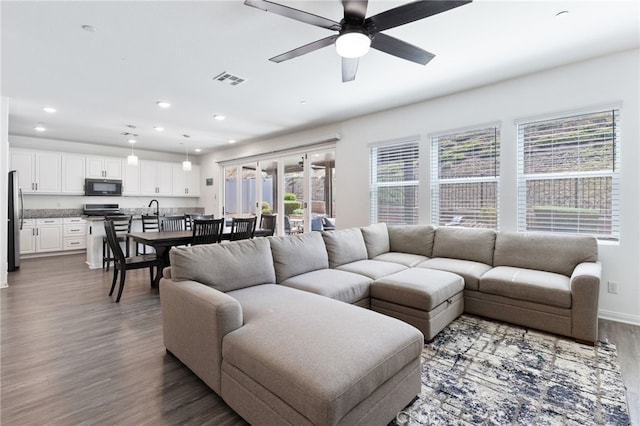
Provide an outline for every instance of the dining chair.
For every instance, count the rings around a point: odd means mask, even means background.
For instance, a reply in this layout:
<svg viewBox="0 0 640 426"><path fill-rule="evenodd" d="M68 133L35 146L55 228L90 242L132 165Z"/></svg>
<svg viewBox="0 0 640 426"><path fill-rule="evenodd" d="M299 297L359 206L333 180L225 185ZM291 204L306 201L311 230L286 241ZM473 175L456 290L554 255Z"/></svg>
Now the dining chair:
<svg viewBox="0 0 640 426"><path fill-rule="evenodd" d="M115 222L112 220L105 220L105 228L106 238L114 257L114 273L109 296L113 294L118 276L120 272L120 281L119 288L115 303L119 302L121 297L126 279L126 271L133 269L149 268L150 280L151 285L153 286L153 268L156 267L156 273L160 273L158 270L161 264L161 260L154 254L148 254L130 257L125 255L119 243Z"/></svg>
<svg viewBox="0 0 640 426"><path fill-rule="evenodd" d="M185 230L185 215L179 216L168 216L160 217L160 231L176 231Z"/></svg>
<svg viewBox="0 0 640 426"><path fill-rule="evenodd" d="M275 232L277 220L277 214L262 214L260 220L259 228L260 234L259 236L273 236ZM258 231L256 230L256 236Z"/></svg>
<svg viewBox="0 0 640 426"><path fill-rule="evenodd" d="M215 218L213 214L201 214L197 213L195 214L185 214L185 224L186 230L192 230L193 222L193 221L197 219L200 220L211 220Z"/></svg>
<svg viewBox="0 0 640 426"><path fill-rule="evenodd" d="M105 216L105 225L108 220L113 221L115 231L119 242L125 242L126 255L129 256L130 252L129 243L129 238L125 235L131 231L132 216L120 215L115 216ZM110 247L105 236L103 239L103 258L102 267L108 271L110 268L110 264L114 259L112 256Z"/></svg>
<svg viewBox="0 0 640 426"><path fill-rule="evenodd" d="M141 215L142 227L142 232L155 232L159 231L159 221L158 216L154 215ZM145 254L147 253L147 246L142 244L136 243L136 255ZM142 247L142 251L140 251L140 247Z"/></svg>
<svg viewBox="0 0 640 426"><path fill-rule="evenodd" d="M230 240L233 241L245 239L249 239L253 238L255 230L256 224L256 216L248 218L232 218Z"/></svg>
<svg viewBox="0 0 640 426"><path fill-rule="evenodd" d="M192 245L207 244L218 243L221 241L224 228L224 218L219 219L197 219L193 220L193 234Z"/></svg>

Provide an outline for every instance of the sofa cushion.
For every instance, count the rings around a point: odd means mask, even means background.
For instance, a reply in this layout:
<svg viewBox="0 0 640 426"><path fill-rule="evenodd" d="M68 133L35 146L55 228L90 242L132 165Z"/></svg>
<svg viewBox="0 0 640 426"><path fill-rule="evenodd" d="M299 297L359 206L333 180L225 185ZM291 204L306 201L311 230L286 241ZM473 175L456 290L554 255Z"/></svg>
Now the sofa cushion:
<svg viewBox="0 0 640 426"><path fill-rule="evenodd" d="M479 278L493 267L483 263L465 260L446 258L434 258L421 263L417 266L421 268L425 268L448 271L462 276L465 282L465 288L469 290L478 290L479 286Z"/></svg>
<svg viewBox="0 0 640 426"><path fill-rule="evenodd" d="M223 292L256 285L275 283L275 273L269 241L263 238L247 240L226 243L175 247L170 250L171 274L174 281L190 280L197 281Z"/></svg>
<svg viewBox="0 0 640 426"><path fill-rule="evenodd" d="M394 263L374 260L362 260L354 262L341 265L336 268L339 270L346 271L366 276L374 280L378 278L398 272L407 269L406 266Z"/></svg>
<svg viewBox="0 0 640 426"><path fill-rule="evenodd" d="M360 260L364 260L368 258L367 249L360 228L352 228L343 230L327 231L322 233L328 255L329 265L332 269L343 264Z"/></svg>
<svg viewBox="0 0 640 426"><path fill-rule="evenodd" d="M420 356L423 345L423 335L415 328L393 318L328 298L278 285L266 285L237 290L229 294L242 304L244 323L242 327L226 335L223 344L223 369L222 396L225 394L225 374L241 373L251 379L315 424L339 424L341 418L405 367L415 362Z"/></svg>
<svg viewBox="0 0 640 426"><path fill-rule="evenodd" d="M389 236L386 223L379 223L360 228L364 239L368 254L368 258L371 259L381 254L389 252L390 248L389 241Z"/></svg>
<svg viewBox="0 0 640 426"><path fill-rule="evenodd" d="M479 285L480 292L533 302L569 309L572 305L572 301L569 278L561 274L542 271L504 266L499 266L490 270L481 277Z"/></svg>
<svg viewBox="0 0 640 426"><path fill-rule="evenodd" d="M404 225L400 226L389 226L388 230L390 247L389 251L415 254L430 257L432 256L435 228L429 225Z"/></svg>
<svg viewBox="0 0 640 426"><path fill-rule="evenodd" d="M410 267L415 266L429 259L428 257L420 255L409 253L392 252L388 252L377 256L371 260L382 261L396 263Z"/></svg>
<svg viewBox="0 0 640 426"><path fill-rule="evenodd" d="M301 234L291 236L269 237L276 276L276 282L281 283L290 277L321 269L328 268L328 258L326 248L321 234L317 232Z"/></svg>
<svg viewBox="0 0 640 426"><path fill-rule="evenodd" d="M355 303L369 297L369 287L373 280L365 276L349 272L336 269L320 269L291 277L280 284L282 285L317 294L344 302L349 303Z"/></svg>
<svg viewBox="0 0 640 426"><path fill-rule="evenodd" d="M494 230L488 229L455 227L439 227L435 233L433 252L432 257L442 257L474 261L490 265L493 265L493 256L496 234Z"/></svg>
<svg viewBox="0 0 640 426"><path fill-rule="evenodd" d="M596 238L591 236L565 235L556 235L532 233L499 232L496 238L496 244L494 258L494 266L510 266L558 273L570 277L575 267L581 262L597 262L598 250Z"/></svg>
<svg viewBox="0 0 640 426"><path fill-rule="evenodd" d="M373 284L370 291L373 298L415 308L424 311L430 311L457 294L463 291L464 287L463 279L458 275L445 271L431 270L419 268L412 268L377 279Z"/></svg>

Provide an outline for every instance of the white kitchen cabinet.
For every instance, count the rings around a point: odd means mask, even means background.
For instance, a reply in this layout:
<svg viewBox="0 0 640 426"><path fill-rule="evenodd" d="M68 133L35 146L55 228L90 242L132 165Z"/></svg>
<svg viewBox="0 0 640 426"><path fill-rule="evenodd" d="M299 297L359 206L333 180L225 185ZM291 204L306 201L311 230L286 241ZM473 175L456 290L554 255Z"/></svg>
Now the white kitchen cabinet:
<svg viewBox="0 0 640 426"><path fill-rule="evenodd" d="M50 218L46 219L36 219L36 253L61 251L63 247L63 238L62 219L58 218Z"/></svg>
<svg viewBox="0 0 640 426"><path fill-rule="evenodd" d="M81 218L63 218L63 250L86 249L86 234L87 228L86 221Z"/></svg>
<svg viewBox="0 0 640 426"><path fill-rule="evenodd" d="M140 178L140 166L138 165L134 166L128 165L126 160L122 160L123 176L123 183L122 194L125 196L140 195L141 191Z"/></svg>
<svg viewBox="0 0 640 426"><path fill-rule="evenodd" d="M18 171L19 184L24 193L61 193L61 155L55 152L43 151L37 151L18 149L11 149L11 164L10 169Z"/></svg>
<svg viewBox="0 0 640 426"><path fill-rule="evenodd" d="M197 165L192 165L192 171L184 171L181 164L173 164L173 195L181 197L195 197L199 196L200 167Z"/></svg>
<svg viewBox="0 0 640 426"><path fill-rule="evenodd" d="M66 154L62 154L62 193L67 194L84 195L85 163L85 157L80 155Z"/></svg>
<svg viewBox="0 0 640 426"><path fill-rule="evenodd" d="M160 195L171 196L173 193L173 164L171 163L139 160L140 169L141 189L142 195Z"/></svg>
<svg viewBox="0 0 640 426"><path fill-rule="evenodd" d="M36 241L35 224L35 220L31 219L24 219L22 228L20 232L20 254L28 254L36 252Z"/></svg>
<svg viewBox="0 0 640 426"><path fill-rule="evenodd" d="M118 179L122 179L122 158L96 157L86 157L86 177L89 178Z"/></svg>

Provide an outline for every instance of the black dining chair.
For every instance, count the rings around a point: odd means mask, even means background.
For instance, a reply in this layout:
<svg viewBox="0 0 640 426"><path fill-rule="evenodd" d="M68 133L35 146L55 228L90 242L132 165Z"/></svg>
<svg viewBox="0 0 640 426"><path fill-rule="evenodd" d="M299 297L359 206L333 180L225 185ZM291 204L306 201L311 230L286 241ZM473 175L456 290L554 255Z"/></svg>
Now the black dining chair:
<svg viewBox="0 0 640 426"><path fill-rule="evenodd" d="M260 219L260 223L254 234L256 236L274 236L277 222L277 214L262 214Z"/></svg>
<svg viewBox="0 0 640 426"><path fill-rule="evenodd" d="M178 231L185 230L185 215L179 216L168 216L160 217L160 231Z"/></svg>
<svg viewBox="0 0 640 426"><path fill-rule="evenodd" d="M158 216L154 215L141 215L142 229L143 232L159 232L159 220ZM146 254L147 246L142 244L136 243L136 255L142 254ZM140 247L143 247L141 252Z"/></svg>
<svg viewBox="0 0 640 426"><path fill-rule="evenodd" d="M210 220L215 219L214 214L185 214L185 224L186 230L192 230L192 225L194 220Z"/></svg>
<svg viewBox="0 0 640 426"><path fill-rule="evenodd" d="M148 254L129 257L124 254L119 242L114 221L110 220L105 220L105 229L107 242L114 256L114 273L109 296L113 294L118 276L120 272L120 281L118 293L115 302L118 303L121 297L126 279L126 271L133 269L149 268L150 280L151 285L153 286L153 268L156 267L156 273L159 273L158 269L161 265L161 260L154 254Z"/></svg>
<svg viewBox="0 0 640 426"><path fill-rule="evenodd" d="M249 239L253 238L255 230L256 224L256 216L248 218L232 218L230 240L233 241L245 239Z"/></svg>
<svg viewBox="0 0 640 426"><path fill-rule="evenodd" d="M207 244L218 243L221 241L224 228L224 218L219 219L195 219L193 222L193 234L192 245Z"/></svg>
<svg viewBox="0 0 640 426"><path fill-rule="evenodd" d="M129 256L130 252L129 243L129 238L125 235L131 231L132 216L120 215L114 216L105 216L105 223L109 220L113 221L115 231L119 242L125 242L125 248L126 256ZM103 258L102 267L108 271L109 271L111 262L115 259L112 256L110 246L108 245L106 235L103 239Z"/></svg>

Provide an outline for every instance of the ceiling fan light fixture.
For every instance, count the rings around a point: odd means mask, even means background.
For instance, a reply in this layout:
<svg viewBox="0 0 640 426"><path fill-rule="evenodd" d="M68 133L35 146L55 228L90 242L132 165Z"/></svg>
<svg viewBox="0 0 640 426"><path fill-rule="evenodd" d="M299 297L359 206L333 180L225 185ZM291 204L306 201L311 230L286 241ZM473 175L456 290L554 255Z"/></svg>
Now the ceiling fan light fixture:
<svg viewBox="0 0 640 426"><path fill-rule="evenodd" d="M335 43L337 53L342 57L347 58L358 58L364 56L369 50L371 43L371 38L365 33L357 30L342 33L336 40Z"/></svg>

